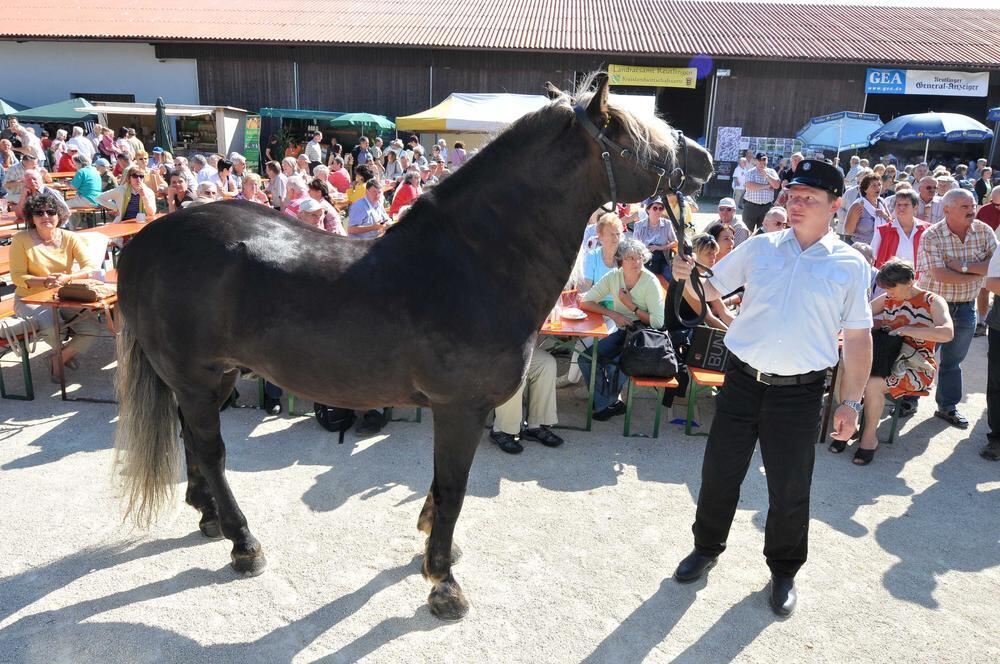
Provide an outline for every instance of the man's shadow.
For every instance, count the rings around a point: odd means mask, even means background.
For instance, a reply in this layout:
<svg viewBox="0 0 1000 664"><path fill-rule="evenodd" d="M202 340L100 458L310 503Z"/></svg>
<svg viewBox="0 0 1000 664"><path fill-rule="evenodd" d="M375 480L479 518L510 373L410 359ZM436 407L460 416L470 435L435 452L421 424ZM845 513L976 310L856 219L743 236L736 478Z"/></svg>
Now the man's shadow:
<svg viewBox="0 0 1000 664"><path fill-rule="evenodd" d="M602 664L609 662L624 664L643 661L656 647L666 639L696 599L698 592L706 586L708 576L690 584L680 584L671 578L664 579L656 593L645 601L599 644L595 650L583 661L587 664ZM767 586L766 588L749 594L725 612L713 626L673 661L699 663L713 661L731 661L769 625L778 618L767 609Z"/></svg>

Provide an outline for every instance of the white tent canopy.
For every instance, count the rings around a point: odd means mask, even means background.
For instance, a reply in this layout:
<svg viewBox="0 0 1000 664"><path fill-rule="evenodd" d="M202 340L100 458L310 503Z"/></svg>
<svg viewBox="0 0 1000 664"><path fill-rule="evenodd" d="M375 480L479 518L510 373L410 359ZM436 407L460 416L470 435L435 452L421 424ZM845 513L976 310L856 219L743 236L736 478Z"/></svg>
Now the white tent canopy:
<svg viewBox="0 0 1000 664"><path fill-rule="evenodd" d="M537 110L549 103L547 96L501 93L453 93L444 101L430 109L414 115L396 117L397 130L433 133L497 133L524 115ZM621 106L634 113L652 116L655 110L655 96L611 95L611 102Z"/></svg>

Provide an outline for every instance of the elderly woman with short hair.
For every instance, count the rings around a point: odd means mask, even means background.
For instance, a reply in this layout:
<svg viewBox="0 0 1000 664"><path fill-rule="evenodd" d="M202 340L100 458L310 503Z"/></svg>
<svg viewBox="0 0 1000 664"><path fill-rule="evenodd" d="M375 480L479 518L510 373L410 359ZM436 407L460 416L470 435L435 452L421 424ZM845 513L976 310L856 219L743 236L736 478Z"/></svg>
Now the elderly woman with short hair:
<svg viewBox="0 0 1000 664"><path fill-rule="evenodd" d="M270 205L269 201L267 196L261 188L262 182L261 178L255 173L248 172L243 175L242 182L241 191L235 198L241 200L246 200L268 206Z"/></svg>
<svg viewBox="0 0 1000 664"><path fill-rule="evenodd" d="M596 383L594 398L595 420L603 421L625 412L625 404L618 398L626 378L616 369L624 345L627 326L640 323L659 329L664 325L664 292L656 276L642 266L650 259L650 251L642 242L627 236L620 241L616 255L617 267L608 272L583 297L581 308L587 311L601 314L612 321L615 329L610 335L598 342L598 359L604 378ZM587 376L591 369L589 354L581 354L579 359L580 369ZM601 304L610 298L611 308Z"/></svg>
<svg viewBox="0 0 1000 664"><path fill-rule="evenodd" d="M24 213L27 229L12 236L10 251L10 276L15 287L14 310L19 317L33 320L53 350L51 361L50 373L56 383L60 364L76 369L78 365L74 356L89 349L101 328L96 319L76 309L54 309L48 306L26 304L23 299L48 289L62 286L74 279L85 278L100 267L93 257L87 255L87 244L78 234L60 228L68 216L53 193L44 192L30 195L25 202ZM65 347L56 336L54 310L66 321L72 320L73 337ZM74 272L74 263L81 267Z"/></svg>
<svg viewBox="0 0 1000 664"><path fill-rule="evenodd" d="M157 211L155 193L144 183L145 173L144 169L137 165L131 165L124 171L122 184L114 189L103 193L97 197L98 204L115 212L116 216L113 223L137 219L139 214L143 214L147 220L151 220Z"/></svg>

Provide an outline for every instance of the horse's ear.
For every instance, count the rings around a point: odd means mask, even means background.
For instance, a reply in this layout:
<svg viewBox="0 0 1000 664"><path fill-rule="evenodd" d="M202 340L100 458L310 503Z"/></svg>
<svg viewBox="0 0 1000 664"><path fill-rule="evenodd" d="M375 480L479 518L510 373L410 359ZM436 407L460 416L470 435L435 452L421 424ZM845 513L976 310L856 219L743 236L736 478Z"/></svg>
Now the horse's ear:
<svg viewBox="0 0 1000 664"><path fill-rule="evenodd" d="M558 88L551 82L547 81L544 86L546 93L547 97L551 100L555 100L562 96L562 91Z"/></svg>
<svg viewBox="0 0 1000 664"><path fill-rule="evenodd" d="M606 126L609 120L608 101L609 78L607 74L602 72L595 77L596 89L594 94L588 106L587 113L593 123L597 126L602 128Z"/></svg>

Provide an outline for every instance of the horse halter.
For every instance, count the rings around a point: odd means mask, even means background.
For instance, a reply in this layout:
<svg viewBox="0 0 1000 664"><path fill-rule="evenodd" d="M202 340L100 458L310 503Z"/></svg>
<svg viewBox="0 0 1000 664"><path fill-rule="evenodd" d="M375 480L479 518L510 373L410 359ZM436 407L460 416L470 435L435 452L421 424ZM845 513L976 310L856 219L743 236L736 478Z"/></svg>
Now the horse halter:
<svg viewBox="0 0 1000 664"><path fill-rule="evenodd" d="M591 120L585 107L578 103L573 105L573 110L579 123L602 149L601 157L609 184L611 198L610 209L600 206L605 212L614 212L618 197L618 190L611 157L612 152L617 152L620 159L629 159L640 167L657 175L658 180L652 196L662 194L674 194L678 202L678 215L674 214L672 206L668 204L664 206L675 232L679 247L685 256L691 256L693 250L686 237L683 221L685 214L685 198L681 188L687 182L684 168L678 166L671 170L669 178L664 181L669 166L665 163L642 158L632 150L609 138L605 133L609 122L599 129ZM692 287L701 304L700 313L690 320L683 319L680 314L681 297L675 298L675 314L678 321L690 328L699 326L706 317L707 305L700 277L710 278L714 275L709 267L695 263L701 270L701 274L697 271L692 272ZM687 157L687 144L682 131L673 130L677 142L681 149L681 163L686 167ZM683 290L685 281L679 279L675 285Z"/></svg>

